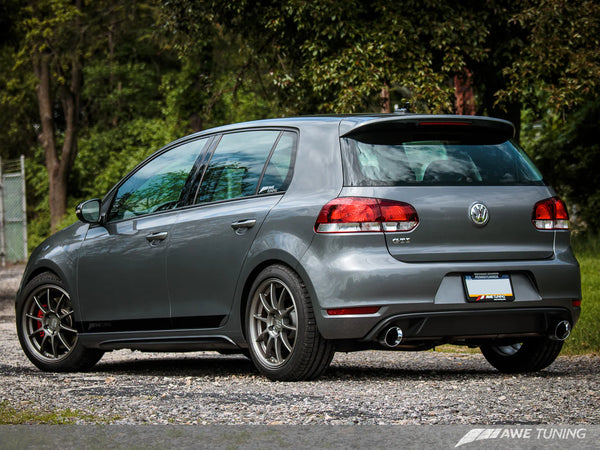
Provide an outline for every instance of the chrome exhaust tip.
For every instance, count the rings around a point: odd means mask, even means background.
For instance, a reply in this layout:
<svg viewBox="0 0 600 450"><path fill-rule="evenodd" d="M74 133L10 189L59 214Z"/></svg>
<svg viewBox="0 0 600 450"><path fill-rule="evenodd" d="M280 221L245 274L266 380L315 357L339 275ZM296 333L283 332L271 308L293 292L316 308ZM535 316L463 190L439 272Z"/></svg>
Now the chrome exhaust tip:
<svg viewBox="0 0 600 450"><path fill-rule="evenodd" d="M382 339L380 341L381 344L387 347L392 348L398 346L401 342L403 338L403 333L401 328L397 327L390 327L383 335Z"/></svg>
<svg viewBox="0 0 600 450"><path fill-rule="evenodd" d="M561 320L563 321L558 322L555 327L550 337L555 340L562 341L566 340L570 336L571 330L571 326L570 322L566 320Z"/></svg>

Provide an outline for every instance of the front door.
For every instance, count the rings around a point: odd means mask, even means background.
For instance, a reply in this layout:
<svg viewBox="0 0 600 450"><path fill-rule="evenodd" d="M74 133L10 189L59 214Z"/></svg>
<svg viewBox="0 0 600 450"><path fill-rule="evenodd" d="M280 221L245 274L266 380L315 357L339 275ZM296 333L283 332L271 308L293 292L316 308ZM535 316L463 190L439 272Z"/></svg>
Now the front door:
<svg viewBox="0 0 600 450"><path fill-rule="evenodd" d="M170 325L170 312L165 275L165 252L171 225L176 213L171 212L163 214L111 223L104 227L97 227L90 229L82 246L81 255L79 262L79 295L84 323L83 330L91 332L118 331L137 331L147 329L168 329Z"/></svg>
<svg viewBox="0 0 600 450"><path fill-rule="evenodd" d="M91 227L82 245L78 265L78 295L82 311L83 329L89 332L158 330L171 328L170 309L166 275L166 251L170 238L171 229L186 192L195 176L199 157L208 139L201 139L187 142L162 152L132 172L119 186L107 214L104 226Z"/></svg>

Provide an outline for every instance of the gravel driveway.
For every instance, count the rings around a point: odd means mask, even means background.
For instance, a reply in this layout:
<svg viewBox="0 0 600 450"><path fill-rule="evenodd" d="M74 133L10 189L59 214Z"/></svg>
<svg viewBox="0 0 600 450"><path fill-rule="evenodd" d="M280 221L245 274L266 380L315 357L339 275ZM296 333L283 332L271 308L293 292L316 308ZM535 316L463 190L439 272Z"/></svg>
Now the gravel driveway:
<svg viewBox="0 0 600 450"><path fill-rule="evenodd" d="M0 403L21 411L45 412L70 410L74 423L164 424L397 424L600 424L600 357L592 355L559 358L550 368L533 375L503 375L491 368L480 354L429 352L410 353L396 352L362 352L350 354L337 354L328 372L316 382L269 382L257 373L250 361L240 356L224 356L211 352L150 354L125 350L108 353L91 372L70 374L42 373L29 363L19 346L15 329L13 298L22 266L0 272Z"/></svg>

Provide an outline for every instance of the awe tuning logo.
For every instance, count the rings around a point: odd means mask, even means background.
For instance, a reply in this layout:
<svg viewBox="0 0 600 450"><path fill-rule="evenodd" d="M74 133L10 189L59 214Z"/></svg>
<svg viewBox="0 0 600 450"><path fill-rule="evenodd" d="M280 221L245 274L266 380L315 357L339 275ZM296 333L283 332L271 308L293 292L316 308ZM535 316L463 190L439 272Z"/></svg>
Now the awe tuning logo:
<svg viewBox="0 0 600 450"><path fill-rule="evenodd" d="M523 439L546 440L581 440L586 438L586 429L580 428L525 428L517 427L515 428L488 428L480 429L478 428L471 430L464 436L460 440L455 446L455 448L464 445L477 441L496 439Z"/></svg>

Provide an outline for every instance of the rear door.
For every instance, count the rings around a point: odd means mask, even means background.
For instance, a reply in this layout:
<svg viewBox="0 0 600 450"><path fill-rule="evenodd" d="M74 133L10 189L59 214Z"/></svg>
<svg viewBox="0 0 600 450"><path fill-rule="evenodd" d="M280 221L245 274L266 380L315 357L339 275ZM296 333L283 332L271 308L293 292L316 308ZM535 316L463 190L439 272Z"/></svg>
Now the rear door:
<svg viewBox="0 0 600 450"><path fill-rule="evenodd" d="M243 131L225 134L221 137L206 168L193 205L180 212L172 229L167 256L167 268L173 323L177 328L210 328L219 326L229 314L240 270L253 241L271 208L277 204L289 184L291 177L296 133L271 129Z"/></svg>
<svg viewBox="0 0 600 450"><path fill-rule="evenodd" d="M397 259L408 262L526 260L550 258L553 254L554 232L537 230L531 222L535 203L552 195L528 157L510 139L512 130L497 121L450 119L441 123L423 119L401 124L387 123L384 128L368 129L349 134L343 140L346 185L341 196L367 196L401 201L411 204L419 215L419 225L409 233L385 233L389 252Z"/></svg>

